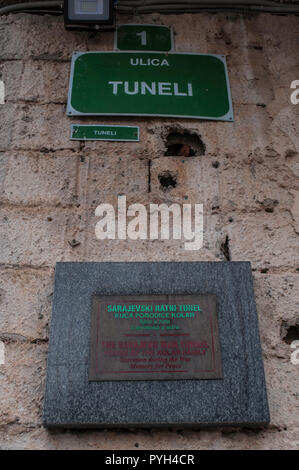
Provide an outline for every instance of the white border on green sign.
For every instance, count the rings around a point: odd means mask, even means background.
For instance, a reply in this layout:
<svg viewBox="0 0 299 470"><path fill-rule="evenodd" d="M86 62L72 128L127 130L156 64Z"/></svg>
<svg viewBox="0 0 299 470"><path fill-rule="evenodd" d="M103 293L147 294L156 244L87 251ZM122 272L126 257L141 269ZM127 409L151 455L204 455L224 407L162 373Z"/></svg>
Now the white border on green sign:
<svg viewBox="0 0 299 470"><path fill-rule="evenodd" d="M105 141L113 141L134 142L139 142L140 138L140 130L139 126L127 126L117 125L111 124L113 125L95 124L73 124L72 123L71 128L70 140L79 140L98 141L96 140ZM132 128L136 129L137 133L137 135L136 139L114 139L106 138L106 137L102 139L100 138L93 138L95 139L89 138L84 139L80 138L72 137L73 135L73 131L74 127L87 127L91 128L95 127L105 127L112 128L116 127L121 128Z"/></svg>
<svg viewBox="0 0 299 470"><path fill-rule="evenodd" d="M139 51L88 51L86 52L73 52L72 57L71 68L69 84L68 97L66 112L67 116L122 116L155 117L159 117L166 118L171 117L185 119L197 119L219 121L225 121L234 122L234 116L232 106L232 100L231 96L230 85L227 68L226 59L224 55L200 53L180 52L168 53L159 51L155 52L151 51L144 51L144 54L153 54L155 53L177 55L196 55L217 57L224 65L225 73L227 84L227 89L229 105L229 111L224 115L220 117L200 116L177 115L171 114L157 114L123 113L80 113L71 106L71 101L72 87L74 71L75 61L82 55L95 53L104 54L108 53L111 54L118 54L143 53Z"/></svg>
<svg viewBox="0 0 299 470"><path fill-rule="evenodd" d="M165 52L166 53L171 52L175 52L175 45L174 40L173 27L171 26L166 25L150 24L140 24L131 23L127 24L120 24L118 25L114 34L114 51L119 52L145 52L143 53L150 52L156 52L161 53ZM131 50L127 51L121 50L117 48L117 40L118 28L123 26L137 26L144 27L142 26L151 27L163 27L169 29L170 31L171 47L169 51L162 51L142 50Z"/></svg>

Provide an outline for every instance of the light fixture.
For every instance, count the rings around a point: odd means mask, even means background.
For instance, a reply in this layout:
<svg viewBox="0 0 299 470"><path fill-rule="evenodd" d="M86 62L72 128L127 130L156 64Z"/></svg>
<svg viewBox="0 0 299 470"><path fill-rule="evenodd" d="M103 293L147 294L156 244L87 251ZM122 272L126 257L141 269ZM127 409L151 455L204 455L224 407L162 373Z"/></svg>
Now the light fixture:
<svg viewBox="0 0 299 470"><path fill-rule="evenodd" d="M114 0L65 0L64 5L64 20L66 29L89 29L93 30L108 29L113 30L115 26L114 15Z"/></svg>

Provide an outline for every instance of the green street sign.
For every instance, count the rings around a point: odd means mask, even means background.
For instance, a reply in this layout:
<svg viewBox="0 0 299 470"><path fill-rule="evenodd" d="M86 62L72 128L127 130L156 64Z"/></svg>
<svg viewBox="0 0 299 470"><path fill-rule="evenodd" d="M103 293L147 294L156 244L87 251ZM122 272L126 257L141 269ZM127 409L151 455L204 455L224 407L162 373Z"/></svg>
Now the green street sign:
<svg viewBox="0 0 299 470"><path fill-rule="evenodd" d="M172 29L167 26L157 25L125 24L127 25L118 25L115 36L115 49L123 51L169 51L174 50L173 43L173 36Z"/></svg>
<svg viewBox="0 0 299 470"><path fill-rule="evenodd" d="M106 52L73 53L67 109L67 115L120 115L143 116L180 117L233 121L233 115L225 56L202 54L180 53L168 53Z"/></svg>
<svg viewBox="0 0 299 470"><path fill-rule="evenodd" d="M117 141L132 141L139 142L139 127L135 126L99 125L71 125L71 140L94 140Z"/></svg>

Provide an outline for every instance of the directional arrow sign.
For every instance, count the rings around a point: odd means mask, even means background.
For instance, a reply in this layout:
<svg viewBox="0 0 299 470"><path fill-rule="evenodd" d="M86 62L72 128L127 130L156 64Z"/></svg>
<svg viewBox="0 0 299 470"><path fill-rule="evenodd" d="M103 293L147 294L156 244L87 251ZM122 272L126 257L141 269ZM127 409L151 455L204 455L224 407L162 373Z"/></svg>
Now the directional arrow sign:
<svg viewBox="0 0 299 470"><path fill-rule="evenodd" d="M233 121L233 115L226 64L224 56L216 55L183 53L87 52L87 53L73 53L67 111L67 115L121 115L179 117L209 119L229 121Z"/></svg>

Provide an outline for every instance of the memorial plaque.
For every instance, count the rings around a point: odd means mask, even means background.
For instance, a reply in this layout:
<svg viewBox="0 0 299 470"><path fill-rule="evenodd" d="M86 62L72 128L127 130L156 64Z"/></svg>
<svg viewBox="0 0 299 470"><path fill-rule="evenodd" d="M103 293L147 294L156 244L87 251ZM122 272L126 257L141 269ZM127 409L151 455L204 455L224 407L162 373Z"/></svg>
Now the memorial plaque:
<svg viewBox="0 0 299 470"><path fill-rule="evenodd" d="M63 262L56 265L48 360L43 422L46 427L83 428L181 427L232 426L263 426L269 422L269 413L250 263L240 262ZM136 313L157 314L157 318L135 317Z"/></svg>
<svg viewBox="0 0 299 470"><path fill-rule="evenodd" d="M94 297L92 311L89 380L93 381L104 380L154 380L211 379L222 378L221 360L215 295L208 294L199 296L173 295L121 296Z"/></svg>

